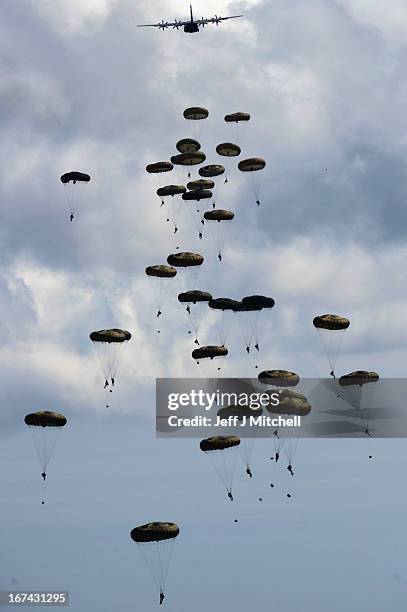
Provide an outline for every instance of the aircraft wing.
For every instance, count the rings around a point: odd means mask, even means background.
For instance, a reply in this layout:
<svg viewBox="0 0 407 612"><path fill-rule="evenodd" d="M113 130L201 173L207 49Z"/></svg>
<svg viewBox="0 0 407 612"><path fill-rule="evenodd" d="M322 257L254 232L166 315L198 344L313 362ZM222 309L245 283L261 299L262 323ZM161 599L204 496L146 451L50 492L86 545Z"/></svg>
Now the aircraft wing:
<svg viewBox="0 0 407 612"><path fill-rule="evenodd" d="M221 17L216 17L205 19L199 19L194 22L198 25L203 25L211 23L215 23L216 24L222 21L230 19L243 17L243 15L237 15L233 16Z"/></svg>
<svg viewBox="0 0 407 612"><path fill-rule="evenodd" d="M141 24L136 27L157 27L163 29L170 27L180 27L186 25L190 23L190 21L184 21L166 22L162 21L162 22L154 24Z"/></svg>

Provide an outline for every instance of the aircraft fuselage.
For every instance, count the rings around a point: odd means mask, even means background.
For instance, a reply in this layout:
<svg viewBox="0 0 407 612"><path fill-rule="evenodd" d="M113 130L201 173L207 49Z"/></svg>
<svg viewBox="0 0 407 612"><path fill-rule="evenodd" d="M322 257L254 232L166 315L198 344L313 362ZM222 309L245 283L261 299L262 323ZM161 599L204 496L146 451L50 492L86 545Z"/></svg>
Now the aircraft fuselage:
<svg viewBox="0 0 407 612"><path fill-rule="evenodd" d="M199 26L195 23L192 22L185 25L184 26L184 32L189 33L194 33L199 31Z"/></svg>

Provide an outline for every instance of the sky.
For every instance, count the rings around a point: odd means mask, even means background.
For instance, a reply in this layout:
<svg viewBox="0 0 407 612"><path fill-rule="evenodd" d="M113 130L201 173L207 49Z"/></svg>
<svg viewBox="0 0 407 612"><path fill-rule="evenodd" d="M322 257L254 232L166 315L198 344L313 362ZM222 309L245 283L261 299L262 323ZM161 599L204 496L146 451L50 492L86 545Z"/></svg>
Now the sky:
<svg viewBox="0 0 407 612"><path fill-rule="evenodd" d="M155 377L197 376L186 316L175 299L181 285L174 280L164 305L158 336L153 281L145 276L145 266L164 263L176 247L205 255L198 288L236 299L255 293L273 296L277 304L265 320L259 355L247 357L237 325L231 332L221 372L229 376L255 376L254 364L262 369L287 368L304 377L328 376L329 368L312 319L329 311L351 319L337 367L339 374L361 369L378 371L382 377L403 377L407 326L404 228L407 220L406 58L407 8L401 0L328 0L210 1L194 6L196 17L244 13L244 18L209 27L191 36L175 30L137 29L137 24L188 17L188 4L180 1L86 0L3 0L0 7L0 308L0 377L3 408L0 417L1 489L0 513L3 525L0 588L70 589L72 610L156 609L158 595L128 531L148 520L176 521L181 529L170 570L165 604L169 610L204 610L208 607L268 610L273 603L281 610L381 610L391 600L397 610L405 600L403 517L406 499L399 482L406 463L403 441L370 441L375 460L368 462L367 441L306 440L299 444L295 479L269 461L271 442L257 441L254 453L255 479L236 474L236 505L232 507L195 440L164 440L154 438ZM175 154L175 142L197 129L209 163L218 163L216 143L242 137L242 155L263 157L268 163L261 176L261 205L257 208L249 180L233 171L228 185L219 188L219 204L236 212L220 264L209 236L200 241L181 213L180 232L174 237L144 166ZM38 410L56 410L67 415L68 424L58 440L45 487L23 416ZM88 333L113 326L130 330L133 338L124 349L113 395L103 391L104 379ZM82 191L72 224L60 175L73 169L88 172L92 178ZM206 106L210 113L205 125L189 126L181 114L187 106ZM225 113L248 111L252 117L243 135L227 128ZM209 312L201 327L204 342L218 344L215 320Z"/></svg>

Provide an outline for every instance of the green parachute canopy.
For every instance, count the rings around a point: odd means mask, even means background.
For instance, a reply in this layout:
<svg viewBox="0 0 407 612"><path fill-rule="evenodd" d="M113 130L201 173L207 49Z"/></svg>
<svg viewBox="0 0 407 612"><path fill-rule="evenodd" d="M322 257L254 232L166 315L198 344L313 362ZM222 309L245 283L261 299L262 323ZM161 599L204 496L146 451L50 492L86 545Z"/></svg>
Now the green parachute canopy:
<svg viewBox="0 0 407 612"><path fill-rule="evenodd" d="M234 112L236 113L229 114L224 117L225 122L229 123L233 123L246 122L250 120L250 114L246 112Z"/></svg>
<svg viewBox="0 0 407 612"><path fill-rule="evenodd" d="M360 386L371 383L376 383L379 379L379 373L372 371L355 371L348 374L344 375L339 378L339 384L342 386Z"/></svg>
<svg viewBox="0 0 407 612"><path fill-rule="evenodd" d="M259 309L268 308L273 308L275 304L275 300L270 297L259 295L254 295L250 296L247 296L243 298L241 302L243 306L248 307L252 307L256 309L261 308Z"/></svg>
<svg viewBox="0 0 407 612"><path fill-rule="evenodd" d="M137 543L152 542L157 542L174 538L178 536L180 529L175 523L167 522L154 522L146 524L133 528L130 534L131 539Z"/></svg>
<svg viewBox="0 0 407 612"><path fill-rule="evenodd" d="M300 394L289 389L283 389L279 395L279 405L268 405L267 409L270 413L279 415L300 416L305 417L311 412L311 406L307 399L304 395Z"/></svg>
<svg viewBox="0 0 407 612"><path fill-rule="evenodd" d="M147 276L153 277L164 278L172 278L177 275L177 271L174 267L165 265L155 265L153 266L148 266L145 271Z"/></svg>
<svg viewBox="0 0 407 612"><path fill-rule="evenodd" d="M219 164L209 164L211 165L204 166L199 169L199 175L206 178L210 178L222 175L225 171L225 167Z"/></svg>
<svg viewBox="0 0 407 612"><path fill-rule="evenodd" d="M174 196L180 194L184 194L186 191L186 187L182 185L166 185L166 186L159 188L156 192L159 197Z"/></svg>
<svg viewBox="0 0 407 612"><path fill-rule="evenodd" d="M181 253L170 254L167 259L168 265L176 267L190 267L201 266L204 261L204 257L200 254L189 252L179 252Z"/></svg>
<svg viewBox="0 0 407 612"><path fill-rule="evenodd" d="M235 447L239 445L241 441L239 437L235 436L216 436L204 439L200 442L200 449L204 452L222 450Z"/></svg>
<svg viewBox="0 0 407 612"><path fill-rule="evenodd" d="M178 301L181 303L190 303L195 304L199 302L208 302L212 299L212 295L207 292L196 290L192 290L178 294Z"/></svg>
<svg viewBox="0 0 407 612"><path fill-rule="evenodd" d="M285 370L267 370L259 373L258 378L259 382L266 385L270 385L278 387L289 387L298 385L300 379L297 373Z"/></svg>
<svg viewBox="0 0 407 612"><path fill-rule="evenodd" d="M66 425L67 421L66 417L60 413L48 411L39 411L41 412L31 413L26 415L24 419L26 425L36 427L62 427Z"/></svg>
<svg viewBox="0 0 407 612"><path fill-rule="evenodd" d="M60 179L63 184L66 184L70 182L74 183L74 184L78 182L89 182L91 179L90 175L82 172L75 171L71 171L71 172L66 173L61 176Z"/></svg>
<svg viewBox="0 0 407 612"><path fill-rule="evenodd" d="M159 162L151 163L146 166L146 171L151 174L157 174L172 171L173 169L173 165L171 162L165 161L161 161Z"/></svg>
<svg viewBox="0 0 407 612"><path fill-rule="evenodd" d="M196 179L198 180L191 181L187 183L187 189L191 191L198 190L211 190L215 187L215 182L211 180L205 179Z"/></svg>
<svg viewBox="0 0 407 612"><path fill-rule="evenodd" d="M193 350L192 353L192 358L196 360L205 359L212 359L218 357L223 357L228 355L228 349L224 346L217 346L211 345L213 346L203 346Z"/></svg>
<svg viewBox="0 0 407 612"><path fill-rule="evenodd" d="M229 298L217 298L210 300L209 304L208 304L210 308L217 310L226 311L233 311L239 306L240 302Z"/></svg>
<svg viewBox="0 0 407 612"><path fill-rule="evenodd" d="M241 148L237 145L233 143L231 143L225 142L227 143L222 143L216 146L216 151L220 156L231 157L239 156L241 152Z"/></svg>
<svg viewBox="0 0 407 612"><path fill-rule="evenodd" d="M201 120L205 119L209 116L209 112L206 108L202 107L188 107L190 108L185 109L183 113L184 118L188 120Z"/></svg>
<svg viewBox="0 0 407 612"><path fill-rule="evenodd" d="M185 201L199 201L204 199L208 199L212 198L212 194L213 195L211 191L206 189L194 189L196 190L189 191L185 193L183 193L182 198Z"/></svg>
<svg viewBox="0 0 407 612"><path fill-rule="evenodd" d="M204 213L204 219L210 221L218 221L216 222L224 221L228 221L233 220L235 215L232 211L220 209L213 209L215 210L208 211Z"/></svg>
<svg viewBox="0 0 407 612"><path fill-rule="evenodd" d="M180 140L179 140L176 145L177 150L181 153L192 153L200 150L201 146L201 145L197 140L190 138L185 138Z"/></svg>
<svg viewBox="0 0 407 612"><path fill-rule="evenodd" d="M113 329L95 331L90 334L90 338L92 342L101 343L122 343L131 339L131 333L128 331L115 328Z"/></svg>
<svg viewBox="0 0 407 612"><path fill-rule="evenodd" d="M238 169L243 172L255 172L261 170L265 168L266 164L265 160L261 158L248 158L240 161L238 165Z"/></svg>
<svg viewBox="0 0 407 612"><path fill-rule="evenodd" d="M345 317L337 315L331 314L327 314L318 316L313 319L313 324L315 328L320 329L333 330L331 331L340 330L346 330L350 325L350 321Z"/></svg>
<svg viewBox="0 0 407 612"><path fill-rule="evenodd" d="M201 151L195 151L197 152L180 153L171 157L171 162L176 165L189 166L197 165L203 163L206 158L205 154Z"/></svg>

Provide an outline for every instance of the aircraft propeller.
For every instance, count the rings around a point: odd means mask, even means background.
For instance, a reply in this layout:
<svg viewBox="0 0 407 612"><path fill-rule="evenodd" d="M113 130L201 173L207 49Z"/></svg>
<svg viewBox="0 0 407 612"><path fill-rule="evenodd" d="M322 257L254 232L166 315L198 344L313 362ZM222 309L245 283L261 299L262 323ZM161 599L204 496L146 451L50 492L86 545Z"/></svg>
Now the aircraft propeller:
<svg viewBox="0 0 407 612"><path fill-rule="evenodd" d="M167 27L168 29L168 22L164 22L164 20L162 20L162 21L159 25L159 29L162 29L164 31Z"/></svg>

